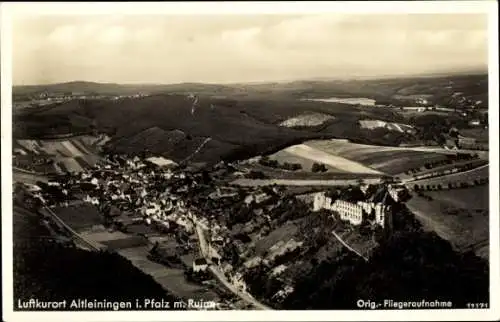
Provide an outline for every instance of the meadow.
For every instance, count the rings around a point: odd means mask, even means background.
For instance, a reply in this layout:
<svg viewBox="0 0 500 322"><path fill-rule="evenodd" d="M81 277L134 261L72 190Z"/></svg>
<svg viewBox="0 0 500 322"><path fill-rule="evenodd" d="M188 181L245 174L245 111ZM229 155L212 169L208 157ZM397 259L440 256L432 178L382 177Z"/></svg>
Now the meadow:
<svg viewBox="0 0 500 322"><path fill-rule="evenodd" d="M392 175L396 175L404 172L409 169L423 166L425 163L440 160L446 160L445 153L420 151L410 148L392 147L369 145L352 143L347 140L334 140L310 141L304 144L308 146L325 152L329 154L338 156L361 164L378 171Z"/></svg>
<svg viewBox="0 0 500 322"><path fill-rule="evenodd" d="M282 163L286 162L293 163L300 163L305 171L310 171L313 163L317 163L324 164L329 171L336 173L348 173L371 174L382 174L379 172L374 170L364 166L364 165L336 155L327 153L323 151L310 146L306 144L301 144L299 145L294 145L286 148L270 156L271 159L275 159Z"/></svg>
<svg viewBox="0 0 500 322"><path fill-rule="evenodd" d="M489 185L485 185L446 191L439 191L425 192L424 195L431 196L432 200L415 195L407 202L407 206L416 216L422 223L425 228L429 230L433 230L441 237L451 242L457 250L462 251L473 250L479 256L488 258L489 222Z"/></svg>

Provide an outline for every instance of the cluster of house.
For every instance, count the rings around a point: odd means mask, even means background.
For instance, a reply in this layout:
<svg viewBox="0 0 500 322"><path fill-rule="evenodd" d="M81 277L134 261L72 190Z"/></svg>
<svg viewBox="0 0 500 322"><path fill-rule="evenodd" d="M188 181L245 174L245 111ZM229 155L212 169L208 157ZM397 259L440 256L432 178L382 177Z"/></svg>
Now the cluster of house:
<svg viewBox="0 0 500 322"><path fill-rule="evenodd" d="M205 231L205 240L199 240L200 246L206 250L203 255L193 260L193 272L205 272L211 264L215 264L224 272L230 283L239 290L245 292L247 288L242 273L234 270L229 263L222 262L219 254L228 243L232 243L228 229L218 224L217 219L199 214L201 209L193 208L195 198L185 197L202 185L197 177L187 172L176 171L170 168L176 163L157 157L145 159L137 157L124 157L120 160L112 157L104 163L95 165L93 169L67 176L50 184L60 188L64 195L76 195L83 201L94 205L115 222L123 217L126 221L124 213L134 213L136 218L146 224L172 231L174 227L182 227L181 231L189 235L196 235L199 227ZM232 200L236 197L244 204L251 208L258 205L260 217L265 221L270 219L265 210L271 205L265 205L265 201L270 198L270 194L263 192L260 188L243 190L232 187L219 186L205 198L218 205L227 199ZM267 260L271 260L299 246L296 242L291 241L287 243L279 243L271 248ZM286 267L282 267L273 273L277 275ZM285 296L288 289L281 292L279 296ZM275 193L277 188L272 188Z"/></svg>
<svg viewBox="0 0 500 322"><path fill-rule="evenodd" d="M226 244L232 241L225 237L227 233L224 228L220 226L214 218L210 219L197 213L198 211L191 207L180 197L179 192L186 192L198 184L194 179L188 185L185 173L169 171L169 167L173 163L157 158L151 158L144 160L164 168L160 172L152 167L147 167L145 162L136 157L131 159L126 159L123 166L98 166L90 173L81 173L78 182L94 185L94 189L89 190L82 200L103 208L103 205L121 207L125 203L125 208L132 209L140 214L146 224L169 229L173 223L188 235L196 232L196 224L207 233L205 241L200 240L200 246L206 250L205 257L195 258L193 262L193 272L203 272L207 270L210 264L215 264L226 270L229 282L239 290L245 292L247 287L241 274L228 269L228 265L222 266L220 253ZM217 187L208 197L213 200L221 200L239 195L234 188L226 187ZM270 195L256 191L241 196L247 205L261 203L268 199ZM117 211L117 216L122 212ZM176 181L182 183L176 185Z"/></svg>
<svg viewBox="0 0 500 322"><path fill-rule="evenodd" d="M150 167L139 158L135 157L131 159L126 159L123 165L113 168L109 164L104 166L97 165L91 173L80 173L80 180L74 183L87 183L96 187L87 192L83 200L96 205L102 205L108 209L113 206L123 209L132 209L143 217L144 222L149 225L153 224L168 229L174 223L188 233L194 232L193 216L183 200L176 195L174 190L188 190L187 183L177 185L163 184L169 180L186 179L185 173L175 173L167 167L160 171L154 167ZM159 158L145 159L151 163L162 166L169 166L175 164ZM117 211L116 215L121 214Z"/></svg>
<svg viewBox="0 0 500 322"><path fill-rule="evenodd" d="M338 199L334 199L325 192L319 192L314 195L313 210L314 212L324 209L336 212L341 220L349 222L354 226L358 226L365 222L369 222L372 226L377 225L384 229L392 229L392 212L390 207L388 197L393 202L402 202L408 194L407 189L402 186L389 185L386 187L382 187L380 191L372 196L367 200L354 202Z"/></svg>
<svg viewBox="0 0 500 322"><path fill-rule="evenodd" d="M446 140L445 143L444 147L448 149L467 149L474 150L478 149L481 150L481 146L484 144L480 144L475 138L470 137L466 137L460 136L456 138L453 138L449 136L445 135Z"/></svg>

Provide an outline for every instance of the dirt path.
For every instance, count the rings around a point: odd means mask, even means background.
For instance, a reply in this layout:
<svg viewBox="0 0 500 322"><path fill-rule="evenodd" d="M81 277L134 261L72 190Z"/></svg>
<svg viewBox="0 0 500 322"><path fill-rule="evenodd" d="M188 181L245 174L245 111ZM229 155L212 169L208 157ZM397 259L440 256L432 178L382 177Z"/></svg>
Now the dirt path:
<svg viewBox="0 0 500 322"><path fill-rule="evenodd" d="M182 159L181 163L186 162L192 159L195 155L199 153L204 146L209 142L211 141L211 138L208 138L204 140L193 153L183 160Z"/></svg>
<svg viewBox="0 0 500 322"><path fill-rule="evenodd" d="M346 247L349 250L358 256L362 258L366 261L368 261L368 258L367 258L353 248L349 245L334 231L332 231L332 233L340 243Z"/></svg>

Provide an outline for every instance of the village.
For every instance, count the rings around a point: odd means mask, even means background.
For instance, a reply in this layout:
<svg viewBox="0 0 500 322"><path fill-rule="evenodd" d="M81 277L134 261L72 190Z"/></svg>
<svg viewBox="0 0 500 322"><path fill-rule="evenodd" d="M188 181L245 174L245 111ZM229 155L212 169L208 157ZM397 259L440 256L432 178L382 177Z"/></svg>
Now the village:
<svg viewBox="0 0 500 322"><path fill-rule="evenodd" d="M255 244L288 222L308 216L314 216L315 212L326 209L343 221L355 227L369 221L372 226L390 231L392 221L391 202L404 202L409 193L403 187L387 184L378 186L368 185L321 191L312 193L290 194L284 186L241 187L231 184L231 178L240 175L231 165L221 162L210 171L192 171L162 157L149 157L108 155L92 169L79 173L56 175L48 183L27 184L21 185L32 197L38 207L51 209L56 214L65 209L82 205L95 208L110 232L115 230L148 239L149 248L148 258L165 266L185 270L185 279L202 285L215 277L218 282L248 305L268 309L249 294L248 273L260 264L270 268L273 276L278 277L287 269L284 260L304 247L300 238L278 241L262 255L255 255ZM293 278L283 278L281 286L272 297L276 300L282 300L293 291Z"/></svg>

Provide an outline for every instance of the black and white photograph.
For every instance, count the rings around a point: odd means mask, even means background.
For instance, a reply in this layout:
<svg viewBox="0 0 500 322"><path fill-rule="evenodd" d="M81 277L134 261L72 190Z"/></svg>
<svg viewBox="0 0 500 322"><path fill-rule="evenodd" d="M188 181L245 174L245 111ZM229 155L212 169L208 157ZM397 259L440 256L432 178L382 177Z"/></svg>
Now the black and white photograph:
<svg viewBox="0 0 500 322"><path fill-rule="evenodd" d="M498 7L495 1L377 2L287 2L97 3L2 3L2 267L4 321L46 319L51 321L280 320L494 320L500 318L499 310L498 69Z"/></svg>

